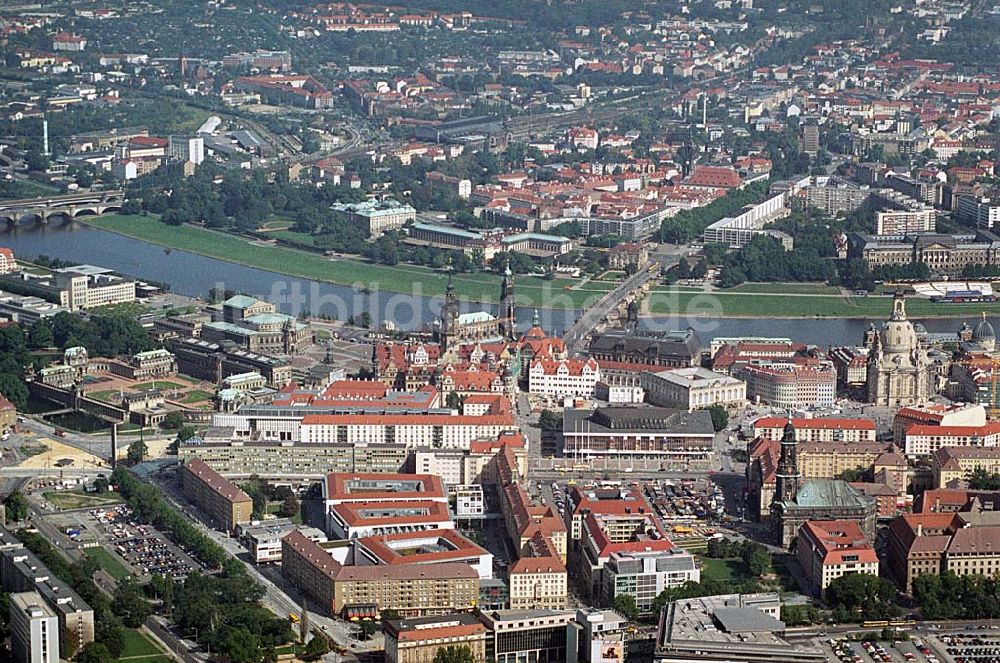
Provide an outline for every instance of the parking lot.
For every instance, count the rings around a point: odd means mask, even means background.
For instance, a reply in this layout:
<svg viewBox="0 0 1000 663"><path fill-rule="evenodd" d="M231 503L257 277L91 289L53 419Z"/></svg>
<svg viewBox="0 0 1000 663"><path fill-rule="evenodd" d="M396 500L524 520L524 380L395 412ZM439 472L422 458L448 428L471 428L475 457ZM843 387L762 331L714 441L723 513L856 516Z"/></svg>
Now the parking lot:
<svg viewBox="0 0 1000 663"><path fill-rule="evenodd" d="M139 524L132 519L130 510L124 504L108 509L94 509L86 513L86 519L93 523L97 541L124 561L137 577L143 578L158 574L181 580L194 570L200 570L201 566L196 561L170 541L153 527Z"/></svg>
<svg viewBox="0 0 1000 663"><path fill-rule="evenodd" d="M179 581L201 567L198 563L154 528L147 525L141 525L133 520L131 511L123 503L116 506L47 516L46 520L55 527L73 544L85 549L99 547L110 553L113 558L121 563L137 578L146 579L155 574L168 575Z"/></svg>
<svg viewBox="0 0 1000 663"><path fill-rule="evenodd" d="M903 639L892 641L852 641L844 639L832 639L824 641L824 648L832 652L831 660L839 660L843 663L942 663L931 647L928 638L918 636L911 639Z"/></svg>
<svg viewBox="0 0 1000 663"><path fill-rule="evenodd" d="M1000 635L992 634L962 633L951 635L941 635L939 639L948 663L1000 663ZM994 626L990 628L994 630L998 627ZM987 629L983 625L982 630Z"/></svg>

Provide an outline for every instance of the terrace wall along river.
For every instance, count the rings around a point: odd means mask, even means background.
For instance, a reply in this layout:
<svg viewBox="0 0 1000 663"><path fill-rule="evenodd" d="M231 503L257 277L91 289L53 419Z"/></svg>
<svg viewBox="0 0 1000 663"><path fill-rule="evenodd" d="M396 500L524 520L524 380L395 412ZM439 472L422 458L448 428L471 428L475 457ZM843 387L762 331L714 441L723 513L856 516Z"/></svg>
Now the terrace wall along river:
<svg viewBox="0 0 1000 663"><path fill-rule="evenodd" d="M401 296L373 289L362 291L351 287L296 278L178 250L166 252L162 247L77 223L61 226L34 226L0 234L0 245L9 246L19 256L45 255L65 260L101 265L131 276L169 283L173 291L188 296L207 296L209 289L218 286L273 300L286 312L293 312L296 297L302 306L314 313L326 313L342 319L367 310L375 320L394 319L401 329L416 329L435 320L443 303L440 297ZM716 336L785 336L820 346L859 344L870 321L861 319L742 319L655 316L644 321L647 326L658 328L684 328L689 326L697 331L705 344ZM580 313L572 309L548 309L540 311L543 324L550 332L562 332ZM974 322L966 317L921 320L929 332L954 332L965 321ZM518 309L518 319L522 327L531 323L532 309ZM463 303L464 310L497 309L494 305ZM991 318L993 325L1000 328L1000 318Z"/></svg>

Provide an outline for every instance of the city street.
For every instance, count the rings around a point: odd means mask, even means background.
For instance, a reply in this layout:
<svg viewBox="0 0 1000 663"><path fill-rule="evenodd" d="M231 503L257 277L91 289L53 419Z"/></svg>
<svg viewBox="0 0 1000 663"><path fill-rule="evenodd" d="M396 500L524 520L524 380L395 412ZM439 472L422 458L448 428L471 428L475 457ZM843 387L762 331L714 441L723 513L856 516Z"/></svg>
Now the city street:
<svg viewBox="0 0 1000 663"><path fill-rule="evenodd" d="M191 519L197 527L231 555L243 561L251 578L261 584L265 592L263 600L264 605L280 616L299 615L302 611L301 595L283 580L277 571L279 567L270 567L265 575L254 563L248 561L248 552L237 540L209 527L201 521L198 511L181 494L173 472L169 470L150 476L173 506ZM320 628L338 644L357 652L375 651L383 647L381 634L376 635L370 640L361 643L353 637L359 631L357 626L349 622L333 619L324 613L311 608L308 612L309 623Z"/></svg>

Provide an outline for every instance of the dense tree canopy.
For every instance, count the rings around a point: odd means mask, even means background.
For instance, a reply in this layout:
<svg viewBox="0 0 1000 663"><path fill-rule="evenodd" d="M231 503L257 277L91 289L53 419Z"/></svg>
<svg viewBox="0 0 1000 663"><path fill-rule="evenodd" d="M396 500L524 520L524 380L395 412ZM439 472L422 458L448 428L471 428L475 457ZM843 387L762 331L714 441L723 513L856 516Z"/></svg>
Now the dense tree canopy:
<svg viewBox="0 0 1000 663"><path fill-rule="evenodd" d="M842 576L833 580L826 589L826 600L834 609L834 618L838 621L859 621L865 619L886 619L896 615L899 610L894 603L896 588L889 580L875 575L863 573L855 573Z"/></svg>

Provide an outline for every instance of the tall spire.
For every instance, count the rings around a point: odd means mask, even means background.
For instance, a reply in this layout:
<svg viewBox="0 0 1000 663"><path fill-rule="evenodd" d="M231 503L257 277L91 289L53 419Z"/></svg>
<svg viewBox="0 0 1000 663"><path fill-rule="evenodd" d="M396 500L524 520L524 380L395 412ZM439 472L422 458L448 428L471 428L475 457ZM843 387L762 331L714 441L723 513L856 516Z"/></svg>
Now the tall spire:
<svg viewBox="0 0 1000 663"><path fill-rule="evenodd" d="M787 422L784 427L779 460L776 472L776 481L774 497L774 502L790 502L795 500L797 493L800 475L797 465L797 438L791 415L791 409L787 415Z"/></svg>
<svg viewBox="0 0 1000 663"><path fill-rule="evenodd" d="M500 331L504 338L508 340L514 340L515 335L516 303L514 292L514 281L508 257L506 264L503 278L501 283L500 304L499 319L500 317Z"/></svg>
<svg viewBox="0 0 1000 663"><path fill-rule="evenodd" d="M540 326L540 318L539 311L536 307L533 312L532 326L536 327Z"/></svg>

